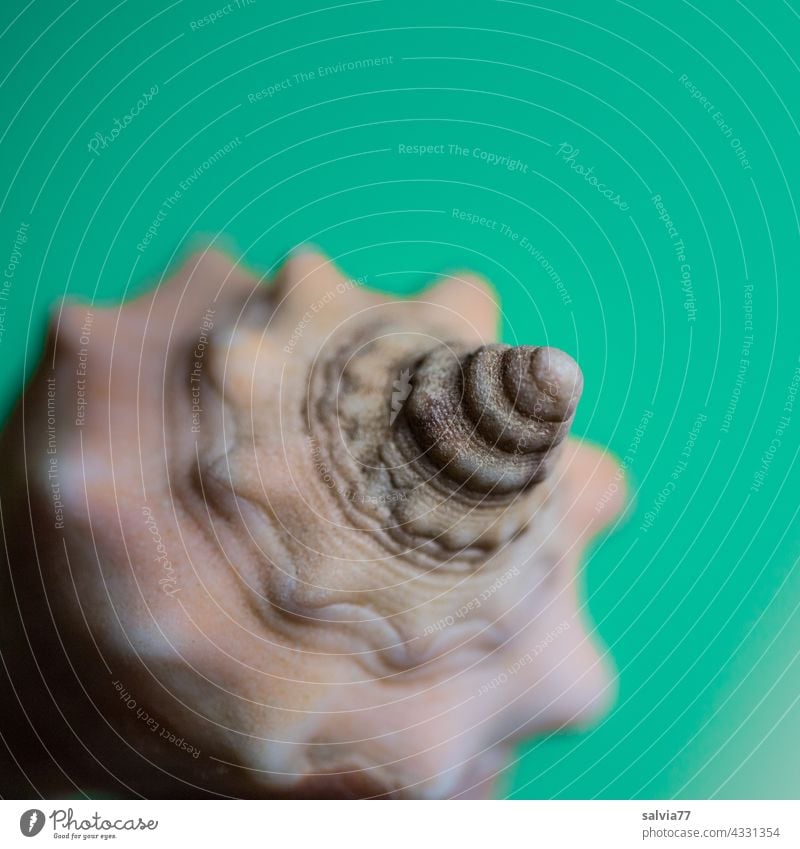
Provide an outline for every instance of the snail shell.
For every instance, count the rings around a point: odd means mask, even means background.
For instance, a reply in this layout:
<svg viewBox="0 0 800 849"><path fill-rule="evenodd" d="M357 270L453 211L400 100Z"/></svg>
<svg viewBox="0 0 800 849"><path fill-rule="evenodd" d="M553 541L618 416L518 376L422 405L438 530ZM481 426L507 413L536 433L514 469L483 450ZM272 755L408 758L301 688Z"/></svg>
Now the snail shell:
<svg viewBox="0 0 800 849"><path fill-rule="evenodd" d="M145 296L116 308L69 305L55 311L45 356L0 441L0 506L7 542L2 552L3 652L6 674L0 730L13 751L0 767L1 796L29 795L28 775L39 793L61 797L77 792L155 796L454 796L479 787L506 758L509 741L542 728L583 721L608 704L609 674L579 617L574 575L587 525L565 485L591 493L597 461L579 463L567 434L581 390L581 372L569 356L552 348L497 345L497 310L491 289L469 274L446 279L415 299L390 298L351 283L321 254L293 255L271 285L211 250L189 258L180 270ZM554 648L533 656L542 640Z"/></svg>

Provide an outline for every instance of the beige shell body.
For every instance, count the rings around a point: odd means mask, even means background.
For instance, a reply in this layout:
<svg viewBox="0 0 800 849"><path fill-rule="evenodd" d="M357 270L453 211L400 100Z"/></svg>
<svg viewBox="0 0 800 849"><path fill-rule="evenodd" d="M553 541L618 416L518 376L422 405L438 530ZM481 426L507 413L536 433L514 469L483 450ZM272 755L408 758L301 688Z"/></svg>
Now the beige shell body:
<svg viewBox="0 0 800 849"><path fill-rule="evenodd" d="M65 307L54 314L46 355L0 442L2 516L9 562L2 603L15 612L2 626L10 680L3 730L17 742L2 795L30 781L46 796L72 790L153 796L268 795L444 797L487 794L517 741L537 731L588 721L609 705L613 688L608 664L587 626L577 569L583 547L618 510L621 495L594 509L618 475L614 463L597 450L565 438L580 389L578 371L551 350L497 347L497 308L491 288L471 275L454 275L413 299L394 299L355 285L321 254L301 251L269 285L212 250L191 257L151 294L116 308Z"/></svg>

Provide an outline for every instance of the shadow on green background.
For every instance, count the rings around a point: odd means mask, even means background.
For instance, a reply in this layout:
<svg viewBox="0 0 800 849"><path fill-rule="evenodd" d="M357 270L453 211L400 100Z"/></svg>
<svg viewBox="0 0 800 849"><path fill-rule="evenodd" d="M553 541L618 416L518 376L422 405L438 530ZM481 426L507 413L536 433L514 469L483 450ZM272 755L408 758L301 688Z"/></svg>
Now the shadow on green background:
<svg viewBox="0 0 800 849"><path fill-rule="evenodd" d="M543 738L522 749L507 791L516 798L798 797L799 695L798 452L798 192L800 10L788 4L561 2L556 10L519 2L427 3L375 0L327 6L233 2L215 22L197 23L224 4L217 2L35 2L6 1L0 25L3 50L0 263L0 344L3 413L8 410L38 354L49 304L68 293L107 302L149 288L196 242L219 244L266 274L294 244L318 243L352 275L391 292L411 292L446 270L468 267L489 276L501 293L505 341L558 345L578 357L587 384L574 431L626 457L634 501L626 521L594 548L587 566L585 596L594 623L620 670L619 702L609 717L593 730Z"/></svg>

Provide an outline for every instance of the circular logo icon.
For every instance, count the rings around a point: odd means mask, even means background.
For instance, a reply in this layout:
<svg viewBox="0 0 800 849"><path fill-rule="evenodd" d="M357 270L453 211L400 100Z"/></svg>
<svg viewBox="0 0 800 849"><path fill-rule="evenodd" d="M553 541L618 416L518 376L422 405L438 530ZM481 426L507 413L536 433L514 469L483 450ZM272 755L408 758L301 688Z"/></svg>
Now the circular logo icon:
<svg viewBox="0 0 800 849"><path fill-rule="evenodd" d="M45 815L41 810L35 809L31 809L24 812L20 818L20 829L23 835L30 837L36 836L43 829L45 822Z"/></svg>

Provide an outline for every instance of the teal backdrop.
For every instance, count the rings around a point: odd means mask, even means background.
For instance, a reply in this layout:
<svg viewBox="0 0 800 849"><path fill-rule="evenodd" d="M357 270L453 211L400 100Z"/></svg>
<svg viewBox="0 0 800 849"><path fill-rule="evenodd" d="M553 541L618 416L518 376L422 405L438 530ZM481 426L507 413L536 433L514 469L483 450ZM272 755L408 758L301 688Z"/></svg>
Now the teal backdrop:
<svg viewBox="0 0 800 849"><path fill-rule="evenodd" d="M0 20L0 264L0 348L3 416L8 412L39 352L49 306L66 293L108 303L148 289L194 245L215 243L267 274L293 245L318 243L352 275L391 292L414 292L441 272L468 267L488 276L501 292L505 340L558 345L579 358L587 385L574 430L625 458L632 499L626 515L587 555L584 596L593 624L619 670L619 700L607 719L585 732L546 736L520 748L504 791L519 798L799 797L800 793L800 590L798 512L800 248L800 3L567 0L561 2L370 0L336 3L199 0L4 0Z"/></svg>

